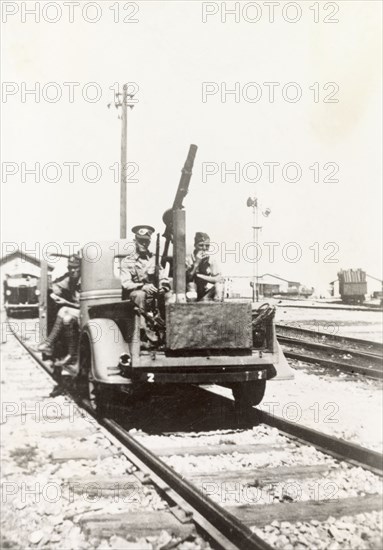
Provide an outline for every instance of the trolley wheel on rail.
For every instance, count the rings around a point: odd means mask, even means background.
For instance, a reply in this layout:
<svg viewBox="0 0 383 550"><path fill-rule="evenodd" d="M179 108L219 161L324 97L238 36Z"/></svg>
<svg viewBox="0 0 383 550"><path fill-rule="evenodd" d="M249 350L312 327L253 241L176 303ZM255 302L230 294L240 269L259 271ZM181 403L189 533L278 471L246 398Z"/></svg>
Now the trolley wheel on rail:
<svg viewBox="0 0 383 550"><path fill-rule="evenodd" d="M253 381L242 383L238 383L232 386L232 391L235 402L236 407L243 409L260 404L264 396L265 391L266 387L266 380L262 380L258 381Z"/></svg>

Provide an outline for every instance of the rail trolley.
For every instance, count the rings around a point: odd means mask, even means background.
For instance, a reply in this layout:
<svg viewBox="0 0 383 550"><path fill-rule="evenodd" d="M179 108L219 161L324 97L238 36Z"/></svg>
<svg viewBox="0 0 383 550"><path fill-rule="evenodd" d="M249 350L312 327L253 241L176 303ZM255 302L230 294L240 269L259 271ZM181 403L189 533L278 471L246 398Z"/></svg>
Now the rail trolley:
<svg viewBox="0 0 383 550"><path fill-rule="evenodd" d="M6 275L3 285L3 293L4 303L7 315L10 317L16 313L29 313L34 316L38 315L39 301L39 297L40 291L38 287L39 281L38 277L25 273L19 273L21 274Z"/></svg>
<svg viewBox="0 0 383 550"><path fill-rule="evenodd" d="M81 263L80 322L78 372L75 380L86 392L89 400L95 409L102 407L115 397L117 391L130 394L143 385L178 384L191 384L195 385L216 384L231 388L237 405L259 405L264 395L267 380L274 379L287 380L293 378L293 373L277 341L274 320L274 308L265 303L253 312L251 301L190 302L186 301L185 264L186 238L185 211L176 199L173 207L163 219L171 220L171 240L173 247L172 274L174 302L166 304L164 334L161 345L152 349L143 349L140 339L140 312L132 301L122 299L122 289L119 274L120 261L132 250L132 242L127 240L94 243L98 251L97 261L90 261L83 257ZM40 314L42 324L47 322L47 301L48 287L44 285ZM186 194L183 176L192 174L188 156L177 193L181 190ZM165 242L163 257L168 259L168 248Z"/></svg>

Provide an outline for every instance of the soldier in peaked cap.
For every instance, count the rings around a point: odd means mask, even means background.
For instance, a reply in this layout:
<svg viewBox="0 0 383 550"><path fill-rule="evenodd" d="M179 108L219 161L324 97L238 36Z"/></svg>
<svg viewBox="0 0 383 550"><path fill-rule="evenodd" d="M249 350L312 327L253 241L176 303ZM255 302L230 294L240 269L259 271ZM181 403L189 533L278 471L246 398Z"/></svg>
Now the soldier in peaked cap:
<svg viewBox="0 0 383 550"><path fill-rule="evenodd" d="M145 239L143 240L149 239L150 241L152 234L153 234L155 230L152 226L146 225L137 225L132 228L132 231L135 235L137 237L140 239Z"/></svg>
<svg viewBox="0 0 383 550"><path fill-rule="evenodd" d="M223 299L223 279L219 265L208 252L210 247L210 238L208 234L203 232L196 232L194 242L194 252L186 258L186 280L188 289L187 296L188 300L207 301L215 300L219 301Z"/></svg>
<svg viewBox="0 0 383 550"><path fill-rule="evenodd" d="M156 229L148 225L137 225L132 228L132 232L134 233L135 251L122 260L120 273L123 290L123 299L129 299L137 305L140 311L145 312L152 306L155 298L159 293L163 294L169 290L170 286L169 282L163 275L163 270L160 270L160 288L156 288L155 284L155 256L149 250L152 235ZM141 339L144 343L148 341L153 343L157 341L157 335L147 327L145 316L141 314L140 319Z"/></svg>
<svg viewBox="0 0 383 550"><path fill-rule="evenodd" d="M59 338L64 334L67 345L67 354L62 360L54 362L56 367L64 367L71 374L75 374L74 370L77 362L78 333L79 317L80 275L80 257L77 253L68 257L67 273L53 282L51 298L60 306L54 325L46 341L38 346L38 350L48 355L54 355L54 347ZM62 388L59 387L53 390L52 394L58 394Z"/></svg>

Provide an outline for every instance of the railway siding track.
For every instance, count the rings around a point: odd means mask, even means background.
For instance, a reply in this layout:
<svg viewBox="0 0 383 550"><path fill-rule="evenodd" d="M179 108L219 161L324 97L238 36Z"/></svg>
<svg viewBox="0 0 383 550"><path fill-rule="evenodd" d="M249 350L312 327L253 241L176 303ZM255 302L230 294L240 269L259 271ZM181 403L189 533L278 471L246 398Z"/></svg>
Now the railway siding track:
<svg viewBox="0 0 383 550"><path fill-rule="evenodd" d="M370 494L365 494L359 486L353 490L358 492L357 497L347 497L331 499L297 499L286 493L275 495L275 486L280 487L281 483L304 487L308 480L331 479L327 477L336 467L336 460L313 449L307 442L312 444L340 459L344 459L358 465L363 464L374 472L381 471L380 455L346 443L332 451L330 446L340 442L336 439L253 410L249 411L249 416L270 426L256 426L255 431L270 430L275 434L275 428L285 433L279 433L276 441L260 444L241 444L228 442L215 448L205 444L182 445L178 454L198 460L205 456L221 461L226 457L244 457L247 468L227 470L222 475L219 468L213 465L213 470L183 471L177 473L174 462L175 449L168 445L154 451L147 442L151 439L134 437L110 417L100 419L101 424L106 428L118 447L117 440L124 445L120 450L142 473L139 478L160 488L164 494L181 504L177 514L185 524L190 524L190 517L224 548L246 548L271 549L267 539L271 529L277 529L284 524L285 531L295 524L297 517L304 527L315 527L312 523L314 514L317 521L348 515L352 516L362 509L364 513L381 510L381 495L375 491L379 481L372 472L364 472L362 476L363 487L375 487ZM87 533L97 533L98 537L126 536L128 530L125 511L107 515L91 513L79 520L79 527ZM215 488L235 482L247 495L271 485L264 495L273 502L258 498L224 506L221 500L215 501L216 491L206 493L206 482ZM323 459L314 464L290 464L288 468L278 463L278 453L284 454L286 445L294 449L298 447L305 450L311 461L313 453ZM77 449L74 457L72 448L68 454L61 452L52 455L53 464L71 460L84 461L87 449ZM357 479L357 473L360 469L343 463L343 477ZM266 463L249 471L249 456L266 457ZM104 490L111 492L110 480L99 480ZM286 544L285 533L275 539L275 532L271 541L278 546L279 537ZM274 469L270 467L271 456L277 463ZM133 514L131 529L139 518ZM295 535L291 533L288 543L294 540ZM371 536L377 535L373 528ZM173 433L173 438L181 435ZM70 478L73 484L77 479ZM360 453L355 457L356 450Z"/></svg>
<svg viewBox="0 0 383 550"><path fill-rule="evenodd" d="M283 324L277 324L276 327L278 336L295 337L300 339L304 339L315 342L331 344L335 346L344 347L349 350L359 350L382 356L383 352L383 344L378 342L332 334L328 332L324 332L307 329L296 326Z"/></svg>
<svg viewBox="0 0 383 550"><path fill-rule="evenodd" d="M278 341L282 344L286 357L309 363L313 363L328 368L351 374L359 374L377 379L383 379L382 346L377 343L331 335L298 328L278 325Z"/></svg>

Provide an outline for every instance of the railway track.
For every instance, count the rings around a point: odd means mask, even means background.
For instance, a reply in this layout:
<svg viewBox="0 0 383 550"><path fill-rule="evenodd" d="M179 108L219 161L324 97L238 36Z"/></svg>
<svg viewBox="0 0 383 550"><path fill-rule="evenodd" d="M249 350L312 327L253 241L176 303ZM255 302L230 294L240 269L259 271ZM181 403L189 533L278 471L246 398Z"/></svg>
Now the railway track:
<svg viewBox="0 0 383 550"><path fill-rule="evenodd" d="M297 326L282 324L276 324L277 333L281 336L291 336L316 342L331 344L338 347L345 347L350 350L356 350L368 352L377 355L382 355L383 351L383 343L378 342L338 335L304 328Z"/></svg>
<svg viewBox="0 0 383 550"><path fill-rule="evenodd" d="M383 366L382 359L383 347L381 343L345 337L337 336L321 332L316 332L286 325L277 325L277 333L278 341L282 344L286 357L310 363L318 364L324 367L337 370L351 374L360 374L372 378L383 379Z"/></svg>
<svg viewBox="0 0 383 550"><path fill-rule="evenodd" d="M348 311L358 311L381 312L383 308L379 305L373 306L365 306L337 305L333 305L311 304L313 305L305 304L283 303L280 307L287 308L314 309L319 310L326 310L341 311L339 310Z"/></svg>
<svg viewBox="0 0 383 550"><path fill-rule="evenodd" d="M347 498L311 498L298 499L285 491L288 486L307 493L310 480L316 482L322 478L334 488L333 473L342 467L346 476L351 477L361 468L371 471L371 476L382 476L382 455L359 446L250 408L246 413L246 422L256 427L249 431L241 429L232 430L227 433L218 432L219 444L214 443L218 433L188 435L179 431L163 435L159 439L141 432L135 436L110 414L96 420L109 431L110 436L120 442L128 459L156 485L158 489L173 499L179 508L181 521L187 522L194 521L219 548L270 549L265 530L274 522L309 522L313 519L325 521L329 516L338 517L381 509L381 496L374 493ZM91 530L95 527L105 533L110 533L122 523L124 518L111 515L103 518L101 525L99 515L87 516L83 523ZM15 334L16 338L43 369L48 368L35 353ZM239 498L233 502L223 502L222 487L229 487L228 492ZM240 468L221 468L220 462L230 461L240 459ZM312 454L312 446L316 448L314 464L305 464L305 453ZM270 457L277 457L281 452L284 457L282 463L270 468ZM223 406L233 406L220 396L213 396ZM91 413L89 403L80 399L79 404ZM301 453L301 459L290 459L294 454ZM239 442L247 437L250 441L244 445ZM261 432L260 440L253 435ZM275 498L276 486L280 496ZM202 467L197 466L203 456ZM275 440L275 428L279 434Z"/></svg>

